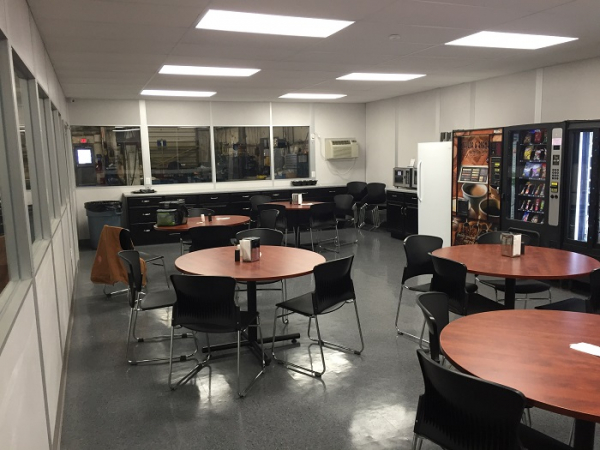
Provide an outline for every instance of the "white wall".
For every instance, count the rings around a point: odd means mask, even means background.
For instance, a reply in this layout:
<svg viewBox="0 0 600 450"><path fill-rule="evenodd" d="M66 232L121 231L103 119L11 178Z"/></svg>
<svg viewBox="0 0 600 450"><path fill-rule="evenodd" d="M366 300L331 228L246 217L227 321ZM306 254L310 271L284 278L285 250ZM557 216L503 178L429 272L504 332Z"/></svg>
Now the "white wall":
<svg viewBox="0 0 600 450"><path fill-rule="evenodd" d="M369 150L366 141L366 106L362 104L261 103L151 100L142 101L98 101L85 100L69 103L72 125L96 125L201 126L283 126L309 126L316 139L311 143L313 150L314 177L321 186L344 185L350 181L365 181L366 155ZM290 187L290 180L256 181L157 185L152 187L160 194L191 192L267 189L275 187ZM131 186L108 187L81 187L76 189L76 202L77 226L79 239L89 239L89 234L84 203L97 200L121 200L123 194L133 190ZM325 138L356 138L360 147L359 159L351 160L327 161L323 155ZM141 118L140 109L146 111L146 122ZM142 142L142 152L146 151ZM372 149L378 149L376 143Z"/></svg>
<svg viewBox="0 0 600 450"><path fill-rule="evenodd" d="M396 145L396 119L398 99L389 100L367 104L366 113L366 139L368 151L366 155L366 182L376 181L382 182L389 186L393 186L393 179L392 168L397 166L395 151Z"/></svg>
<svg viewBox="0 0 600 450"><path fill-rule="evenodd" d="M51 221L50 236L35 243L35 262L32 273L23 273L19 279L13 282L13 288L4 290L0 296L0 447L8 449L41 449L58 448L56 429L59 425L62 383L74 280L79 251L73 246L76 242L76 234L71 217L71 196L67 196L57 218ZM25 64L65 120L69 119L65 98L32 16L25 0L0 0L0 29L18 56Z"/></svg>

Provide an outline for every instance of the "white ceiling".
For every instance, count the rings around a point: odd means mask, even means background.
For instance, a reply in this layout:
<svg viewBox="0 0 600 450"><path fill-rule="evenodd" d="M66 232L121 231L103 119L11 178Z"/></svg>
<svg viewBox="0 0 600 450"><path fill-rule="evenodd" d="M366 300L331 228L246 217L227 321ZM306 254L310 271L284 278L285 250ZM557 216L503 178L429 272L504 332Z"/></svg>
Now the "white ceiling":
<svg viewBox="0 0 600 450"><path fill-rule="evenodd" d="M211 0L27 0L66 96L79 99L138 99L142 89L200 90L217 91L214 101L279 101L279 95L291 92L348 94L340 102L362 103L583 59L600 56L600 1L593 0ZM226 10L351 20L354 24L326 39L198 30L195 26L208 8ZM531 33L576 37L580 40L537 51L454 47L443 43L483 30ZM163 64L260 68L260 73L248 78L189 77L157 74ZM373 82L339 81L335 78L351 72L389 72L426 73L426 77L406 82ZM389 40L391 34L399 35L397 40Z"/></svg>

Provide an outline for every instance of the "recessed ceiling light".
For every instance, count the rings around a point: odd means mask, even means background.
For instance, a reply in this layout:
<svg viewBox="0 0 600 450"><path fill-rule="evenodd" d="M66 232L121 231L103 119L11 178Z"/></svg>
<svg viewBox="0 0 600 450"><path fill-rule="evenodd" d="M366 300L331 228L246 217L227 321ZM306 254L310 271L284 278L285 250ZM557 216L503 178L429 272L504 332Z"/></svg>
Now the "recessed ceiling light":
<svg viewBox="0 0 600 450"><path fill-rule="evenodd" d="M240 68L229 68L211 67L191 66L169 65L163 65L163 66L158 73L165 74L187 75L202 76L220 76L243 77L250 76L260 71L260 69Z"/></svg>
<svg viewBox="0 0 600 450"><path fill-rule="evenodd" d="M201 29L266 34L325 38L354 23L350 21L284 16L216 10L210 9L195 27Z"/></svg>
<svg viewBox="0 0 600 450"><path fill-rule="evenodd" d="M281 96L278 98L301 99L338 99L346 96L346 94L327 94L305 93L289 93Z"/></svg>
<svg viewBox="0 0 600 450"><path fill-rule="evenodd" d="M187 91L165 90L143 90L140 95L163 96L188 97L210 97L216 94L216 92L196 91Z"/></svg>
<svg viewBox="0 0 600 450"><path fill-rule="evenodd" d="M485 47L534 50L559 44L579 39L577 38L539 35L499 32L482 31L444 44L447 45Z"/></svg>
<svg viewBox="0 0 600 450"><path fill-rule="evenodd" d="M383 73L351 73L337 78L337 80L350 80L373 81L406 81L426 76L423 74L405 74Z"/></svg>

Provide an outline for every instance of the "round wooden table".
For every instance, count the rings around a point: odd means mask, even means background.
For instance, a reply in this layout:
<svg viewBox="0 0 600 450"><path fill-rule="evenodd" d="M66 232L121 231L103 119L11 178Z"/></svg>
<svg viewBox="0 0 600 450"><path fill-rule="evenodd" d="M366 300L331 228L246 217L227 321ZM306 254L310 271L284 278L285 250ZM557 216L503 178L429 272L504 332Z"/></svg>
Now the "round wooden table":
<svg viewBox="0 0 600 450"><path fill-rule="evenodd" d="M593 270L600 267L600 262L588 256L563 250L541 247L526 246L524 255L512 258L501 255L501 244L475 244L446 247L433 251L433 255L453 260L465 264L469 273L506 278L505 291L505 306L510 309L514 309L515 301L515 285L516 279L563 279L574 278L588 274Z"/></svg>
<svg viewBox="0 0 600 450"><path fill-rule="evenodd" d="M310 211L310 207L315 204L324 203L319 201L309 202L304 202L300 204L293 204L289 201L277 201L273 202L268 202L268 204L275 204L285 206L288 222L288 224L293 228L295 239L295 246L300 247L300 226L307 224L306 214Z"/></svg>
<svg viewBox="0 0 600 450"><path fill-rule="evenodd" d="M477 314L455 320L445 327L441 334L441 347L448 360L456 367L471 375L517 389L522 392L533 406L575 418L575 449L593 449L595 423L600 420L600 358L569 348L570 344L583 342L600 346L600 315L544 310L505 310Z"/></svg>
<svg viewBox="0 0 600 450"><path fill-rule="evenodd" d="M312 273L315 266L325 262L325 258L321 255L311 251L289 247L277 246L260 246L261 256L260 261L250 262L235 262L235 247L227 246L195 251L179 257L175 261L176 268L183 273L218 276L228 276L247 283L248 311L257 312L257 305L256 284L260 281L273 281L292 278ZM256 343L257 333L256 328L249 328L248 333L248 343L256 351L260 352ZM288 335L276 336L273 340L278 341L300 338L299 333ZM230 343L220 346L210 348L217 349L232 348ZM264 339L265 342L271 342L271 339ZM271 361L265 354L266 361Z"/></svg>
<svg viewBox="0 0 600 450"><path fill-rule="evenodd" d="M188 217L187 223L185 224L173 226L154 226L155 230L159 231L180 232L188 231L190 228L199 227L230 226L234 226L246 224L250 222L250 217L238 215L216 215L211 217L213 219L209 221L207 216L202 221L200 217Z"/></svg>

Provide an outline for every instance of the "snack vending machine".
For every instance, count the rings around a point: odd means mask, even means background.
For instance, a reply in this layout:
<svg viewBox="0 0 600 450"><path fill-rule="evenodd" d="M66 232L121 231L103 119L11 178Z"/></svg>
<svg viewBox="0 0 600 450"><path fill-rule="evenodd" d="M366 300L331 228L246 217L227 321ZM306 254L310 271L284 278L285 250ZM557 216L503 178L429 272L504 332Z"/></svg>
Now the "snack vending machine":
<svg viewBox="0 0 600 450"><path fill-rule="evenodd" d="M503 128L494 129L464 130L453 130L452 159L452 214L451 237L452 245L474 244L479 235L500 229L501 192L503 140Z"/></svg>
<svg viewBox="0 0 600 450"><path fill-rule="evenodd" d="M505 128L505 142L504 199L502 211L503 229L515 228L527 231L535 231L540 234L540 246L560 248L561 230L561 193L563 189L563 171L565 147L566 122L557 123L535 124Z"/></svg>

